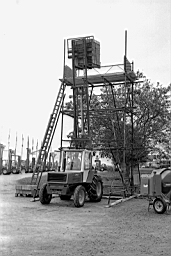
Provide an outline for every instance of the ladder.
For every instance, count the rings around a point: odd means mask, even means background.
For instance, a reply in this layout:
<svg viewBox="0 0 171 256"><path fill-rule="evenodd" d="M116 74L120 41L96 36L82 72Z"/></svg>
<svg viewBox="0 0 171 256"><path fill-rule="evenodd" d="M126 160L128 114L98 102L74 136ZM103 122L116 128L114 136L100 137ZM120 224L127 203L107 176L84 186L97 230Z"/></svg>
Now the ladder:
<svg viewBox="0 0 171 256"><path fill-rule="evenodd" d="M58 121L63 103L65 95L64 92L66 87L66 83L63 81L61 84L53 110L52 115L51 113L50 118L48 124L43 140L36 162L35 166L34 167L32 176L31 181L31 185L36 185L36 189L35 189L33 197L35 198L37 193L40 181L45 165L46 161L51 145L52 141L55 131Z"/></svg>

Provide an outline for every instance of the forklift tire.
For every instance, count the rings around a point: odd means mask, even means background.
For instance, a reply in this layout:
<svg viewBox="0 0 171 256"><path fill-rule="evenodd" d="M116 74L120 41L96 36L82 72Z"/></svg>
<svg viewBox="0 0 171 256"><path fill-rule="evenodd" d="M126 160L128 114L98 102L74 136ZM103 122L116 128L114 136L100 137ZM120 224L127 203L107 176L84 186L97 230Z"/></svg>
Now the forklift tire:
<svg viewBox="0 0 171 256"><path fill-rule="evenodd" d="M74 195L74 203L75 207L80 207L84 206L85 201L86 197L86 191L84 187L85 186L79 185L75 188Z"/></svg>
<svg viewBox="0 0 171 256"><path fill-rule="evenodd" d="M17 169L16 168L12 168L12 172L13 174L17 174Z"/></svg>
<svg viewBox="0 0 171 256"><path fill-rule="evenodd" d="M71 199L71 195L60 195L60 199L63 200L70 200Z"/></svg>
<svg viewBox="0 0 171 256"><path fill-rule="evenodd" d="M7 172L9 171L5 168L4 167L2 171L3 175L6 175L11 174Z"/></svg>
<svg viewBox="0 0 171 256"><path fill-rule="evenodd" d="M102 181L100 177L96 175L97 176L94 176L91 185L90 183L90 187L88 191L88 196L90 200L90 201L95 202L100 202L102 198L103 192L103 185Z"/></svg>
<svg viewBox="0 0 171 256"><path fill-rule="evenodd" d="M167 206L164 200L160 198L156 198L153 203L153 207L155 212L159 214L162 214L166 211L167 207Z"/></svg>
<svg viewBox="0 0 171 256"><path fill-rule="evenodd" d="M48 194L47 191L46 186L47 188L47 184L46 183L44 184L43 185L40 189L39 194L39 199L42 204L49 204L52 198L52 194Z"/></svg>

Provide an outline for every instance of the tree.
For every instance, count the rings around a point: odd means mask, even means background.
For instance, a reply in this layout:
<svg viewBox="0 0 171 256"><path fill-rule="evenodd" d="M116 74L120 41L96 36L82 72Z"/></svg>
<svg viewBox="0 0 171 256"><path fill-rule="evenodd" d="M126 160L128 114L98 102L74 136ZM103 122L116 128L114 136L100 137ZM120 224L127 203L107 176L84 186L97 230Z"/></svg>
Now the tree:
<svg viewBox="0 0 171 256"><path fill-rule="evenodd" d="M144 78L143 83L137 83L134 85L133 98L133 112L131 112L132 106L127 98L127 106L128 110L126 114L126 118L124 120L123 111L111 111L110 109L122 108L125 103L124 86L116 86L112 88L108 86L101 89L101 94L99 95L92 94L90 104L90 111L95 114L90 116L91 137L94 147L101 148L101 154L112 159L115 162L123 162L124 140L124 124L125 126L126 163L129 164L131 160L135 162L140 161L146 158L150 150L154 148L161 139L167 145L169 140L168 133L169 131L171 134L171 128L169 125L171 118L169 106L169 96L168 94L171 89L171 85L165 87L158 83L154 85L140 73L138 71L136 76ZM71 101L66 103L65 109L73 110L73 103ZM127 86L127 91L132 89L131 85ZM134 133L132 137L132 124ZM131 150L132 143L134 150Z"/></svg>
<svg viewBox="0 0 171 256"><path fill-rule="evenodd" d="M134 117L134 124L135 134L134 141L141 141L142 145L143 145L142 149L146 150L145 156L152 150L162 141L166 144L165 145L169 144L169 136L168 132L171 131L170 123L171 119L169 93L171 89L171 85L165 87L158 83L155 87L149 80L145 79L143 83L136 85L135 90L134 103L136 107L136 111ZM142 155L142 150L140 150L139 154Z"/></svg>

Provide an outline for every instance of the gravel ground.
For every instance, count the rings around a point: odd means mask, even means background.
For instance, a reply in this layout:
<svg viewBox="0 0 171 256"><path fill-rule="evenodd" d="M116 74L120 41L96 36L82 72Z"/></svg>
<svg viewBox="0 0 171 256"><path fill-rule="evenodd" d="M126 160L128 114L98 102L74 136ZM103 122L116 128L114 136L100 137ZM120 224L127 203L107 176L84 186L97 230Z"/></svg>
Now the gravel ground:
<svg viewBox="0 0 171 256"><path fill-rule="evenodd" d="M55 255L64 256L70 255L78 256L82 255L87 256L111 256L140 256L151 255L160 256L162 255L167 256L171 255L171 212L160 215L154 213L152 208L148 213L148 203L146 199L133 199L110 208L106 208L107 203L107 199L103 199L100 203L91 203L87 201L83 208L75 208L71 199L70 202L62 201L58 198L54 198L48 206L41 205L39 201L33 203L29 197L15 197L15 185L20 178L30 176L30 174L19 174L17 175L7 175L9 176L0 175L0 255L5 256L39 256Z"/></svg>

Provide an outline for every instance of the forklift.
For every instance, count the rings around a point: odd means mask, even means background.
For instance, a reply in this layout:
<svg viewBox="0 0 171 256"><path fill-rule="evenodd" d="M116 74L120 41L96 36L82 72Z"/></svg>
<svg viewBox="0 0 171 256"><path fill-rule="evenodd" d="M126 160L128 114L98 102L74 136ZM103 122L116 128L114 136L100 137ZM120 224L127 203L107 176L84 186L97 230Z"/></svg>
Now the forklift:
<svg viewBox="0 0 171 256"><path fill-rule="evenodd" d="M21 173L21 156L17 155L13 155L12 153L12 158L11 171L13 174L17 174Z"/></svg>
<svg viewBox="0 0 171 256"><path fill-rule="evenodd" d="M92 155L93 157L92 151L84 149L73 149L63 148L61 152L61 162L62 164L59 172L48 172L47 177L47 182L41 188L39 194L39 199L42 204L49 204L52 198L52 194L58 194L61 200L70 200L73 195L73 197L75 207L81 207L84 205L86 198L86 194L91 201L97 202L101 201L102 196L103 192L103 185L101 177L97 175L97 173L92 165Z"/></svg>
<svg viewBox="0 0 171 256"><path fill-rule="evenodd" d="M8 175L12 173L12 156L14 152L12 149L6 150L8 151L4 150L5 153L6 151L8 155L8 159L3 159L2 162L2 171L3 175Z"/></svg>

